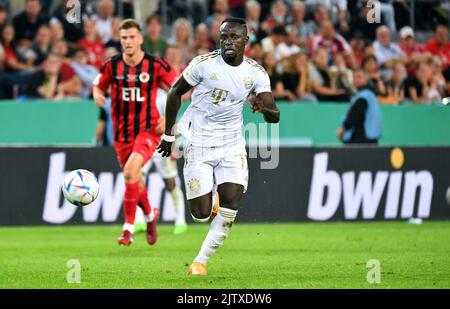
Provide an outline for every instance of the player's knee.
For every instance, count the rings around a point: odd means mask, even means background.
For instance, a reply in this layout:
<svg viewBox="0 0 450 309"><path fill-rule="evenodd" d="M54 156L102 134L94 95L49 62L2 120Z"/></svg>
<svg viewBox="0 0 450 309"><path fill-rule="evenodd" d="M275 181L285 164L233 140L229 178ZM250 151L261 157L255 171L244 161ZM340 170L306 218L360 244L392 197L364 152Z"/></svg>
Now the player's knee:
<svg viewBox="0 0 450 309"><path fill-rule="evenodd" d="M194 221L198 223L208 222L210 215L211 212L206 210L196 209L191 209L191 215Z"/></svg>
<svg viewBox="0 0 450 309"><path fill-rule="evenodd" d="M138 170L132 167L133 166L128 166L126 165L124 169L124 175L125 183L134 183L138 181L139 179L139 175Z"/></svg>

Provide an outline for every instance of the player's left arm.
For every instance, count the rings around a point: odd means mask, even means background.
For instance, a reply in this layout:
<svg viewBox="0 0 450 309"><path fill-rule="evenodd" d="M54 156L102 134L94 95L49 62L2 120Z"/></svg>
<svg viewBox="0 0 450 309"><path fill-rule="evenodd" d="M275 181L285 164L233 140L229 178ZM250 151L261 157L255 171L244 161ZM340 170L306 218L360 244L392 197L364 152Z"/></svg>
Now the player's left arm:
<svg viewBox="0 0 450 309"><path fill-rule="evenodd" d="M266 122L271 123L278 123L280 118L280 112L278 108L275 103L271 90L270 79L267 73L262 67L258 65L255 68L254 74L255 78L255 86L254 90L256 94L255 100L251 103L253 112L259 112L263 114Z"/></svg>

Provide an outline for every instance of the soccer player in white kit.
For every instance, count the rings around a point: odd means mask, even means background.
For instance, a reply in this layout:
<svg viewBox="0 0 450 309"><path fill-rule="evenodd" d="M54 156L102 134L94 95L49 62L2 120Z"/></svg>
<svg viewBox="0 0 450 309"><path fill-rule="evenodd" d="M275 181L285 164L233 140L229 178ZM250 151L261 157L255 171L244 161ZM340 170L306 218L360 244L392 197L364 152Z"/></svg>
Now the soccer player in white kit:
<svg viewBox="0 0 450 309"><path fill-rule="evenodd" d="M245 45L248 41L247 26L243 19L229 17L224 20L220 28L220 49L205 55L195 57L168 92L166 111L166 128L157 151L166 156L170 156L175 136L173 129L181 103L181 96L195 86L190 104L181 122L188 123L190 138L185 149L185 158L184 175L187 199L193 220L197 222L209 222L212 211L212 192L215 185L221 202L218 213L212 221L207 235L197 256L187 272L191 275L207 275L206 264L208 259L223 243L229 232L237 214L240 200L247 187L248 175L245 141L242 135L243 115L243 107L251 93L256 93L256 98L252 104L253 111L263 113L265 121L276 124L281 116L272 96L269 77L263 68L254 61L244 56Z"/></svg>

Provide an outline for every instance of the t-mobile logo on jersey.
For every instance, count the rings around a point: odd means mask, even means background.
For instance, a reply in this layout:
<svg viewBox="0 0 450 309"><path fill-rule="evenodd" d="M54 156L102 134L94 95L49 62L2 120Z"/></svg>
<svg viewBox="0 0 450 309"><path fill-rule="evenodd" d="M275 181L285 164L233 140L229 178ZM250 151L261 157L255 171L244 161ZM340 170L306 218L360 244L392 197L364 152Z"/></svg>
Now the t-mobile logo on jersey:
<svg viewBox="0 0 450 309"><path fill-rule="evenodd" d="M146 99L141 95L141 91L140 88L134 87L132 87L128 88L124 87L122 93L122 97L123 101L129 101L142 102Z"/></svg>
<svg viewBox="0 0 450 309"><path fill-rule="evenodd" d="M419 191L417 216L421 218L429 218L434 184L432 173L426 170L416 171L375 171L361 171L358 177L356 171L347 171L341 175L336 171L328 169L328 153L315 153L307 216L313 220L323 221L331 219L336 213L342 199L343 203L343 211L345 219L357 219L359 213L362 213L362 219L374 219L378 210L381 205L383 196L386 190L384 219L396 219L400 209L400 218L404 219L413 217L416 203L416 197Z"/></svg>

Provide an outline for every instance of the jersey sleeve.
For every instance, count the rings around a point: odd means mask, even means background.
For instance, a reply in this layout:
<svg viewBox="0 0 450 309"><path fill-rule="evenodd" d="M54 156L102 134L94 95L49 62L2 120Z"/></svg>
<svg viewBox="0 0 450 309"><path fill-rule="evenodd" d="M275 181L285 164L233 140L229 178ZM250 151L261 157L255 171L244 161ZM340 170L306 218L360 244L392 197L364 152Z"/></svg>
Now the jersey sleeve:
<svg viewBox="0 0 450 309"><path fill-rule="evenodd" d="M156 57L155 61L156 69L158 73L157 80L157 86L162 88L164 84L170 88L175 81L177 77L177 73L175 71L165 60Z"/></svg>
<svg viewBox="0 0 450 309"><path fill-rule="evenodd" d="M271 92L271 88L270 79L267 73L263 67L258 65L258 67L254 69L255 75L255 86L254 91L257 95L264 92Z"/></svg>
<svg viewBox="0 0 450 309"><path fill-rule="evenodd" d="M195 57L189 64L183 72L182 74L184 78L190 85L194 87L200 83L202 79L201 76L201 72L200 63L198 63L198 57Z"/></svg>
<svg viewBox="0 0 450 309"><path fill-rule="evenodd" d="M100 72L94 80L93 83L94 86L97 86L102 90L106 92L108 89L113 80L111 61L106 61L108 62L105 62L100 70Z"/></svg>

